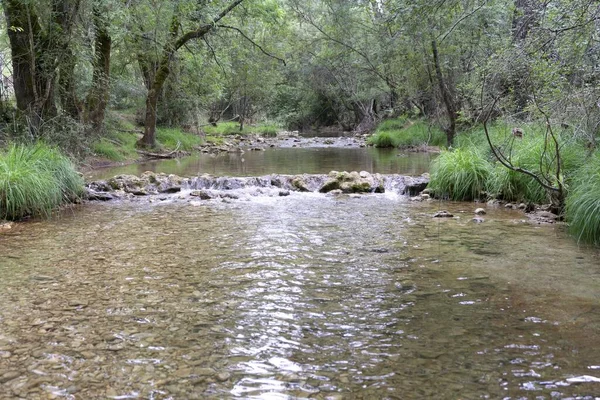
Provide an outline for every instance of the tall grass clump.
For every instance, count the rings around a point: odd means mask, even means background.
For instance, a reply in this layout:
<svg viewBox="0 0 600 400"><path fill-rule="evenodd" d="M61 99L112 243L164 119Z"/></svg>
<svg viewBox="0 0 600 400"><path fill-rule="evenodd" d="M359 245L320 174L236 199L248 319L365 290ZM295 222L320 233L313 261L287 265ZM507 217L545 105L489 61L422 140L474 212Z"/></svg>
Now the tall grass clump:
<svg viewBox="0 0 600 400"><path fill-rule="evenodd" d="M565 215L568 222L571 233L577 238L579 242L590 243L600 247L600 151L595 154L573 177L572 187L566 199Z"/></svg>
<svg viewBox="0 0 600 400"><path fill-rule="evenodd" d="M367 143L376 147L383 148L398 147L399 143L396 138L393 132L389 131L382 131L374 134L367 139Z"/></svg>
<svg viewBox="0 0 600 400"><path fill-rule="evenodd" d="M546 141L542 132L536 132L514 141L510 150L504 149L503 154L509 154L513 166L527 170L542 178L542 180L553 186L558 186L558 178L564 184L568 186L571 177L582 164L585 150L581 143L574 140L558 136L560 160L560 174L557 178L557 159L554 144L551 140ZM507 201L521 201L535 203L543 203L549 201L548 192L535 179L528 175L510 170L497 162L489 181L488 190L492 195Z"/></svg>
<svg viewBox="0 0 600 400"><path fill-rule="evenodd" d="M368 139L368 143L377 147L416 147L428 145L435 146L446 146L446 136L440 129L432 126L423 121L418 121L412 122L401 119L386 120L380 123L375 133Z"/></svg>
<svg viewBox="0 0 600 400"><path fill-rule="evenodd" d="M212 136L224 136L235 135L243 133L239 127L239 123L235 122L224 122L214 126L210 125L203 128L206 134Z"/></svg>
<svg viewBox="0 0 600 400"><path fill-rule="evenodd" d="M458 201L479 199L486 186L487 180L492 170L492 165L485 156L475 149L469 148L458 148L451 151L442 151L440 155L432 163L430 182L428 188L433 192L436 197L447 197L452 200Z"/></svg>
<svg viewBox="0 0 600 400"><path fill-rule="evenodd" d="M266 137L276 137L278 133L280 130L278 126L274 124L260 124L260 125L256 127L256 133L258 133Z"/></svg>
<svg viewBox="0 0 600 400"><path fill-rule="evenodd" d="M156 139L165 149L176 150L179 145L179 150L190 151L202 143L202 139L198 136L190 133L186 133L179 129L165 128L158 128L156 132Z"/></svg>
<svg viewBox="0 0 600 400"><path fill-rule="evenodd" d="M77 172L69 159L61 154L58 150L43 144L35 144L33 145L13 145L4 151L0 153L0 219L14 220L29 216L48 216L54 208L62 204L73 201L83 193L83 180Z"/></svg>

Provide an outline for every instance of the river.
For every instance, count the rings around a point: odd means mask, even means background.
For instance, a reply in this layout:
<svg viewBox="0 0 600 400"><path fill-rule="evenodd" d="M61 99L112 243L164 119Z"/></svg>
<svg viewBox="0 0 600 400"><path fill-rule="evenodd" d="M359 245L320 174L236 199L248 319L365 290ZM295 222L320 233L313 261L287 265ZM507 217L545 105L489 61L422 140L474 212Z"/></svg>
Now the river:
<svg viewBox="0 0 600 400"><path fill-rule="evenodd" d="M512 399L597 398L600 394L600 382L586 382L600 377L600 252L580 246L559 226L531 225L520 211L489 208L484 223L473 223L474 203L413 202L395 193L341 196L293 192L287 197L249 196L234 200L93 203L66 211L51 220L26 222L0 236L0 398L40 399L238 399ZM331 169L363 169L361 164L353 166L322 160ZM456 218L431 218L439 209L448 209ZM273 172L287 173L285 160ZM357 149L365 159L372 149Z"/></svg>

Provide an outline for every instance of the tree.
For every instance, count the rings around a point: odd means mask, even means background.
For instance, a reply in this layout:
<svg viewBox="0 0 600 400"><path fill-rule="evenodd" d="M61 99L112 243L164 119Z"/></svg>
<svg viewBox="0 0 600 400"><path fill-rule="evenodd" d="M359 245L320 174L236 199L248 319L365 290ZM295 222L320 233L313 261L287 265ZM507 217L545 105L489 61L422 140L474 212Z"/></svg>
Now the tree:
<svg viewBox="0 0 600 400"><path fill-rule="evenodd" d="M43 4L36 7L30 2L19 0L7 0L3 3L11 49L13 69L13 78L17 108L28 117L33 135L46 118L56 115L57 111L55 92L58 87L63 104L69 111L73 111L70 105L72 90L72 80L74 63L72 50L70 43L77 14L80 8L80 0L53 0L48 4ZM48 11L41 15L38 11ZM43 20L42 15L49 15ZM46 9L40 8L45 5Z"/></svg>
<svg viewBox="0 0 600 400"><path fill-rule="evenodd" d="M158 99L168 76L171 70L171 65L177 51L184 46L190 41L197 39L201 39L215 28L218 22L245 0L234 0L207 23L201 23L190 29L184 32L180 32L182 12L179 3L175 5L175 9L172 15L168 34L165 43L161 48L157 63L153 66L148 66L146 61L141 62L145 66L145 73L148 89L146 100L145 122L144 127L144 134L138 145L144 147L155 147L156 143L155 137ZM199 15L202 10L197 10Z"/></svg>

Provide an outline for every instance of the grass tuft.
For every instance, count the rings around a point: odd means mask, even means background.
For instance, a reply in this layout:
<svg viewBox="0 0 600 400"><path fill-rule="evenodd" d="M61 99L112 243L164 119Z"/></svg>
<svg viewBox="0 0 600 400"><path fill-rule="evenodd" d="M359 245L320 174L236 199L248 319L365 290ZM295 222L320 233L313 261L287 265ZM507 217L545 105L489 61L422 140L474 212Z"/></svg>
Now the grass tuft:
<svg viewBox="0 0 600 400"><path fill-rule="evenodd" d="M416 147L428 145L433 146L446 146L446 135L439 129L430 125L423 121L407 122L405 118L398 119L386 120L380 123L375 133L368 139L368 143L377 147Z"/></svg>
<svg viewBox="0 0 600 400"><path fill-rule="evenodd" d="M590 243L600 247L600 154L598 151L573 177L572 189L567 196L565 213L571 233L576 236L579 242Z"/></svg>
<svg viewBox="0 0 600 400"><path fill-rule="evenodd" d="M226 136L235 135L258 134L270 137L275 137L282 130L278 125L270 123L262 123L254 125L245 125L241 132L239 128L239 123L235 122L225 122L217 124L217 126L207 126L203 128L207 136Z"/></svg>
<svg viewBox="0 0 600 400"><path fill-rule="evenodd" d="M485 188L487 180L492 170L492 164L488 161L486 157L476 150L468 148L459 148L452 151L443 151L433 162L431 170L431 178L428 186L435 196L455 200L469 200L480 199Z"/></svg>
<svg viewBox="0 0 600 400"><path fill-rule="evenodd" d="M61 154L57 149L39 143L32 145L13 145L0 154L0 219L14 220L29 216L48 216L54 208L64 203L72 201L83 194L83 180L77 172L69 159Z"/></svg>
<svg viewBox="0 0 600 400"><path fill-rule="evenodd" d="M192 150L202 143L202 138L193 134L184 132L180 129L166 128L158 128L156 131L156 139L165 150L175 150L179 144L179 150L188 151Z"/></svg>

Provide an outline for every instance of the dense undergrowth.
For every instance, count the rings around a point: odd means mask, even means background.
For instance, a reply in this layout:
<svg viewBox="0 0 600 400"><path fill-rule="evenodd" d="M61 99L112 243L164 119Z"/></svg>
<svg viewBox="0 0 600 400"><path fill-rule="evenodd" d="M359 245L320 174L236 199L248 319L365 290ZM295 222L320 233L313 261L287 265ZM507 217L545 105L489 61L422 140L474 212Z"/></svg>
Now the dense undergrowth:
<svg viewBox="0 0 600 400"><path fill-rule="evenodd" d="M73 201L83 194L83 179L77 172L71 160L60 153L57 149L41 143L29 145L12 145L0 153L0 219L14 220L21 219L27 216L48 216L56 207Z"/></svg>
<svg viewBox="0 0 600 400"><path fill-rule="evenodd" d="M426 146L446 146L446 136L440 129L422 120L411 121L404 117L381 121L374 134L368 138L367 142L371 145L382 148L391 147L408 148Z"/></svg>
<svg viewBox="0 0 600 400"><path fill-rule="evenodd" d="M545 140L545 126L532 124L523 127L524 135L520 138L513 135L510 127L505 124L497 124L489 128L491 141L508 158L514 167L525 169L532 172L554 187L560 179L566 192L565 220L569 223L571 231L580 241L600 245L600 152L590 156L587 148L569 132L561 132L556 135L560 151L560 172L557 177L557 158L552 143ZM455 200L477 200L498 199L510 202L522 202L530 204L542 204L550 202L549 192L532 177L507 168L497 161L490 148L482 128L478 127L462 133L457 137L456 148L442 151L439 157L432 163L429 190L437 197Z"/></svg>

